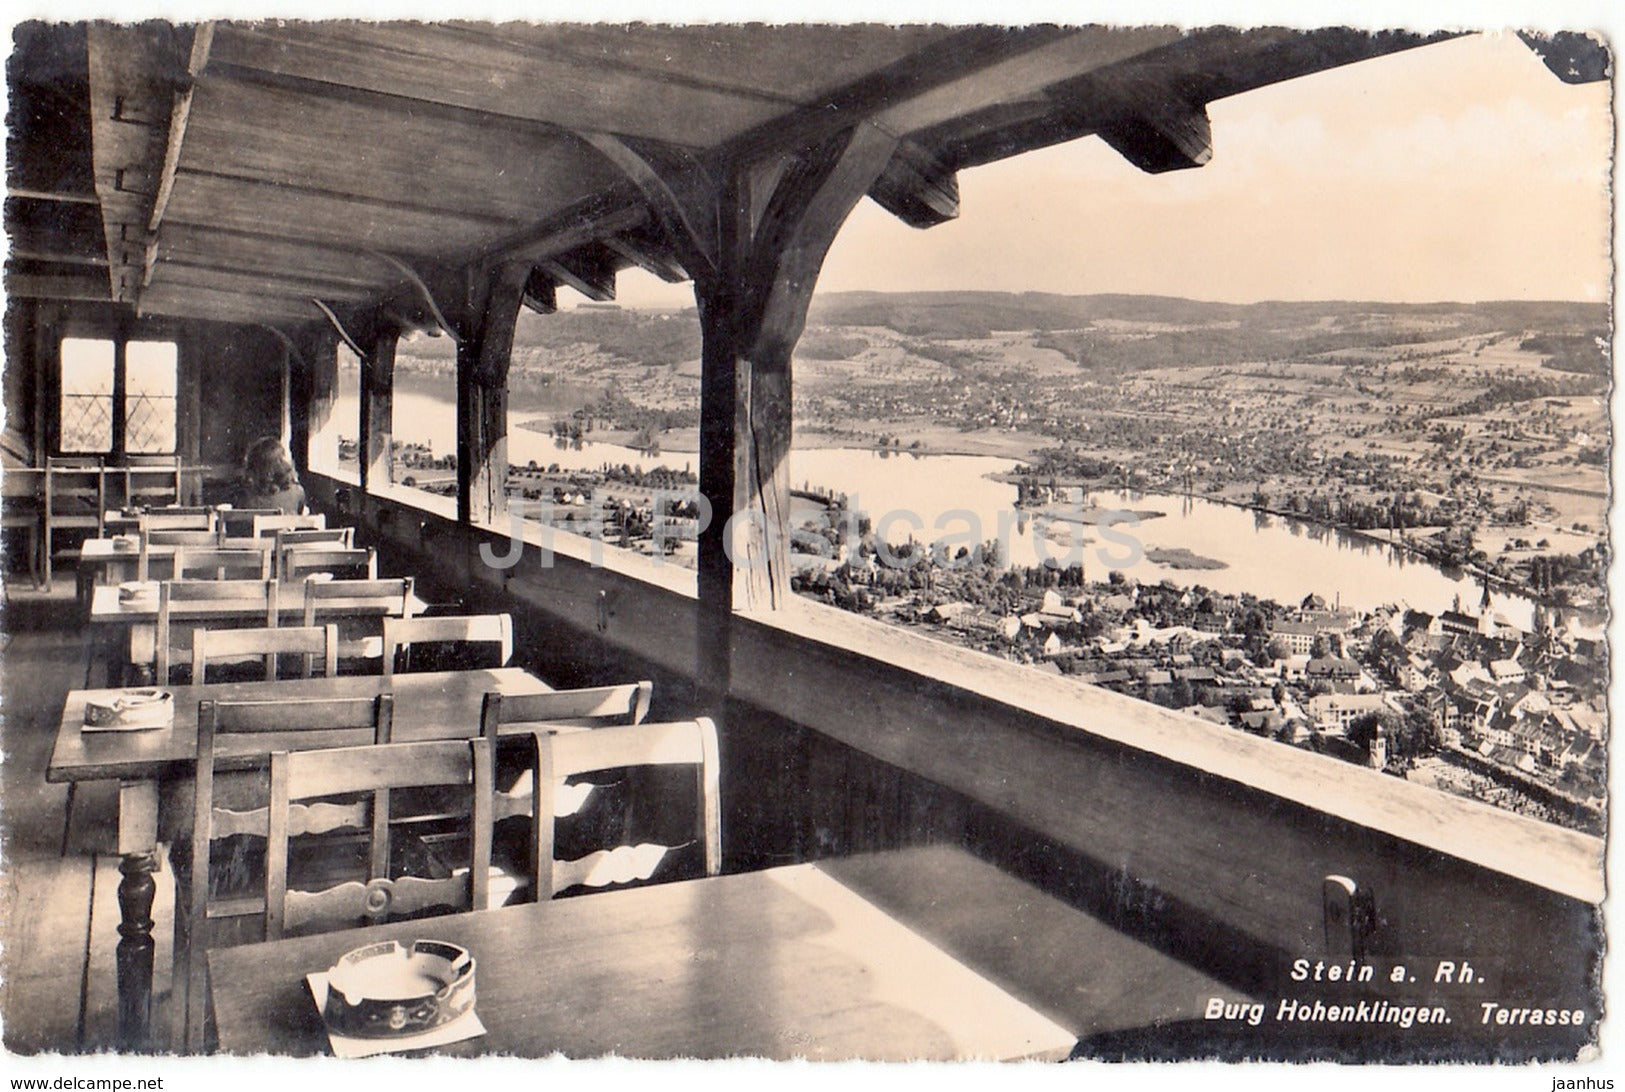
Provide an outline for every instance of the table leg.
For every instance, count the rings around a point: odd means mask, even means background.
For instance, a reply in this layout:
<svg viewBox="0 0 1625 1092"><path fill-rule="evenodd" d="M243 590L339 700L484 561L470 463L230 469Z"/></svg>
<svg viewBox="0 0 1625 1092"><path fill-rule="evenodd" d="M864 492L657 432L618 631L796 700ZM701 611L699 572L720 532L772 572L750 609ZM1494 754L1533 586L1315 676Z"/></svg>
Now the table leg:
<svg viewBox="0 0 1625 1092"><path fill-rule="evenodd" d="M91 679L89 685L93 688L106 687L110 688L122 685L124 664L128 659L128 643L118 631L119 627L103 627L105 631L97 634L100 655L102 679Z"/></svg>
<svg viewBox="0 0 1625 1092"><path fill-rule="evenodd" d="M121 918L118 931L121 938L116 951L120 1044L125 1050L141 1050L149 1047L152 1000L152 985L155 948L152 911L157 887L152 874L157 870L158 784L153 781L121 781L119 796L118 835L117 851L122 855L120 884L117 892Z"/></svg>
<svg viewBox="0 0 1625 1092"><path fill-rule="evenodd" d="M154 925L152 910L156 889L153 873L159 867L153 853L127 854L120 864L121 880L117 892L121 916L118 929L121 939L117 947L117 971L120 1045L124 1050L142 1050L149 1046L155 944L152 934Z"/></svg>

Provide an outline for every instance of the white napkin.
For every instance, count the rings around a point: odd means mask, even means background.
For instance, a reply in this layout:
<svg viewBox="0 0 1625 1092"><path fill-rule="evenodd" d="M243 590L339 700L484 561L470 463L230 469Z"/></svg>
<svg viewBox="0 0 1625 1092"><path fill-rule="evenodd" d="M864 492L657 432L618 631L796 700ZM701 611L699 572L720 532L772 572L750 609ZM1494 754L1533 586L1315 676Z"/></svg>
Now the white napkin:
<svg viewBox="0 0 1625 1092"><path fill-rule="evenodd" d="M465 1014L443 1025L415 1035L379 1039L347 1037L326 1029L333 1053L338 1058L357 1058L447 1045L486 1034L486 1028L471 1007ZM328 990L328 974L324 971L307 974L306 979L319 1013L324 1011Z"/></svg>

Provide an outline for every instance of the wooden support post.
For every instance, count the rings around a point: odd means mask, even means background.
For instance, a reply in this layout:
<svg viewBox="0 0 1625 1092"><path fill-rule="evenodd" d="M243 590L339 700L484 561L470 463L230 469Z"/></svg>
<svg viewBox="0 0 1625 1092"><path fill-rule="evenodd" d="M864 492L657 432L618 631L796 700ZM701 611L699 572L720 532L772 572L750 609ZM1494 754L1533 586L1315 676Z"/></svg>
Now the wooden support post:
<svg viewBox="0 0 1625 1092"><path fill-rule="evenodd" d="M308 360L304 447L306 468L331 470L335 453L313 450L318 444L322 443L334 410L337 396L337 336L325 339Z"/></svg>
<svg viewBox="0 0 1625 1092"><path fill-rule="evenodd" d="M394 366L399 333L380 326L370 339L371 351L362 359L361 380L362 405L358 449L362 489L373 492L393 483L393 463L391 458Z"/></svg>
<svg viewBox="0 0 1625 1092"><path fill-rule="evenodd" d="M177 503L184 505L203 504L206 473L201 469L202 455L202 399L203 371L194 342L183 342L178 347L182 364L181 373L184 407L178 415L177 425L182 434L177 439L180 466L194 469L179 471L178 484L184 487L178 491Z"/></svg>
<svg viewBox="0 0 1625 1092"><path fill-rule="evenodd" d="M457 446L458 518L460 523L493 524L506 513L507 439L507 380L514 330L530 270L525 264L509 263L494 268L472 295L462 324L457 354L458 427Z"/></svg>
<svg viewBox="0 0 1625 1092"><path fill-rule="evenodd" d="M700 487L712 514L699 539L697 679L701 701L719 713L729 690L733 610L777 609L789 596L789 452L792 434L791 354L805 324L807 309L824 256L851 209L878 179L897 149L896 137L863 123L786 156L725 165L715 177L679 155L662 164L609 137L594 136L589 141L643 190L693 280L702 329Z"/></svg>
<svg viewBox="0 0 1625 1092"><path fill-rule="evenodd" d="M283 352L280 365L279 436L285 448L292 452L293 435L292 420L292 382L294 347L292 341L283 337Z"/></svg>

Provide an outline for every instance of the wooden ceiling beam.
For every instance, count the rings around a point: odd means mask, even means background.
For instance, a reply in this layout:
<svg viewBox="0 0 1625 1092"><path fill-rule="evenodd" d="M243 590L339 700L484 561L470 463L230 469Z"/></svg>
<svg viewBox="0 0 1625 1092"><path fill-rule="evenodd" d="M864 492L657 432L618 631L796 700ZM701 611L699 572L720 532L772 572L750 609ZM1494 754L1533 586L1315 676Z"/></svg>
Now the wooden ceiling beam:
<svg viewBox="0 0 1625 1092"><path fill-rule="evenodd" d="M44 190L24 187L8 187L5 194L6 198L10 198L77 204L99 205L101 199L94 193Z"/></svg>
<svg viewBox="0 0 1625 1092"><path fill-rule="evenodd" d="M1101 127L1098 135L1109 145L1131 163L1145 172L1155 174L1175 170L1201 167L1212 159L1212 135L1210 122L1204 105L1160 101L1131 112Z"/></svg>
<svg viewBox="0 0 1625 1092"><path fill-rule="evenodd" d="M87 29L90 113L93 173L103 220L111 288L116 299L135 305L144 276L148 239L146 228L159 185L176 75L176 28L153 22L134 26L93 23Z"/></svg>
<svg viewBox="0 0 1625 1092"><path fill-rule="evenodd" d="M7 253L7 260L26 261L106 268L109 264L106 256L89 256L61 251L37 250L13 245Z"/></svg>
<svg viewBox="0 0 1625 1092"><path fill-rule="evenodd" d="M587 246L539 263L537 267L557 283L571 288L592 301L607 302L615 299L617 270L612 253L603 247Z"/></svg>
<svg viewBox="0 0 1625 1092"><path fill-rule="evenodd" d="M307 324L322 321L320 312L305 298L294 295L271 294L222 286L221 282L203 283L173 283L158 280L142 294L141 313L211 318L242 322L273 321Z"/></svg>
<svg viewBox="0 0 1625 1092"><path fill-rule="evenodd" d="M166 257L162 267L162 280L166 283L209 283L240 282L266 292L276 292L280 285L287 295L320 295L329 300L360 301L376 295L378 284L358 284L311 275L266 271L253 266L236 265L207 260L182 259Z"/></svg>
<svg viewBox="0 0 1625 1092"><path fill-rule="evenodd" d="M179 173L189 180L207 181L212 187L221 183L301 199L320 199L354 205L363 216L375 212L389 213L394 212L435 216L454 223L483 227L512 227L517 221L511 216L475 212L462 209L451 209L431 201L413 201L376 197L349 191L334 190L293 182L273 180L194 168L183 168Z"/></svg>
<svg viewBox="0 0 1625 1092"><path fill-rule="evenodd" d="M541 269L532 269L526 280L521 299L522 305L538 314L551 314L557 311L556 284Z"/></svg>
<svg viewBox="0 0 1625 1092"><path fill-rule="evenodd" d="M877 109L934 91L974 73L1062 41L1077 32L1054 27L1005 28L981 27L962 30L808 105L740 134L692 163L710 165L709 172L718 177L736 163L761 159L773 150L807 145L841 132ZM678 243L678 260L689 276L696 276L696 266L715 265L715 255L704 249L714 231L700 230L702 225L670 224L675 210L688 216L698 205L694 200L666 199L662 189L682 183L663 164L650 163L652 170L644 173L636 159L648 161L649 143L641 140L636 147L611 134L578 132L621 169L628 181L556 214L534 230L486 249L469 264L472 268L506 256L549 257L587 238L606 238L617 232L610 222L614 217L634 217L640 225L647 217L644 207L652 207ZM946 210L946 185L921 206L938 205L938 214ZM693 255L684 252L684 245L700 247Z"/></svg>
<svg viewBox="0 0 1625 1092"><path fill-rule="evenodd" d="M785 105L731 89L685 88L679 109L661 108L669 89L658 72L607 71L599 58L509 46L489 38L473 42L434 24L355 24L285 28L232 24L224 28L216 45L221 71L257 70L417 103L431 102L491 117L504 116L538 124L620 131L704 148L773 118ZM626 111L625 102L645 103L645 109Z"/></svg>
<svg viewBox="0 0 1625 1092"><path fill-rule="evenodd" d="M884 208L913 228L929 228L956 218L959 214L959 191L957 175L929 152L913 142L904 142L869 191L869 196Z"/></svg>
<svg viewBox="0 0 1625 1092"><path fill-rule="evenodd" d="M625 260L668 283L681 283L689 279L688 273L678 259L671 253L669 245L649 238L645 235L624 234L617 236L610 236L603 240L603 245Z"/></svg>
<svg viewBox="0 0 1625 1092"><path fill-rule="evenodd" d="M70 275L43 275L6 273L3 278L5 292L12 297L110 301L110 287L106 276L80 274Z"/></svg>
<svg viewBox="0 0 1625 1092"><path fill-rule="evenodd" d="M166 215L166 224L181 224L203 228L223 228L330 249L373 249L417 255L443 261L446 255L474 251L487 240L503 237L512 223L463 218L428 209L383 206L348 197L193 173L184 169L177 175L176 192Z"/></svg>

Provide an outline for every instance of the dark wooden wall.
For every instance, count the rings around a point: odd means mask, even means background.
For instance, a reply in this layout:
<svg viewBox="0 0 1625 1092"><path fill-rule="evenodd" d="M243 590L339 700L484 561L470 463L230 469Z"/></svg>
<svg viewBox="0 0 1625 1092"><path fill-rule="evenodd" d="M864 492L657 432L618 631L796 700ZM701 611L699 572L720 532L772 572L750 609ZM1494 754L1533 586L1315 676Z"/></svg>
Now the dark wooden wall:
<svg viewBox="0 0 1625 1092"><path fill-rule="evenodd" d="M217 324L197 324L184 353L197 380L195 391L197 410L197 462L226 470L239 464L246 447L259 436L280 434L281 369L285 348L268 332Z"/></svg>
<svg viewBox="0 0 1625 1092"><path fill-rule="evenodd" d="M253 438L280 431L282 344L268 332L250 327L195 321L135 318L127 309L93 302L64 303L11 299L5 312L5 360L3 389L8 446L23 447L29 461L38 466L56 448L59 426L56 410L58 396L57 347L63 337L171 339L177 343L180 369L177 414L177 447L186 465L217 467L216 477L229 473Z"/></svg>

